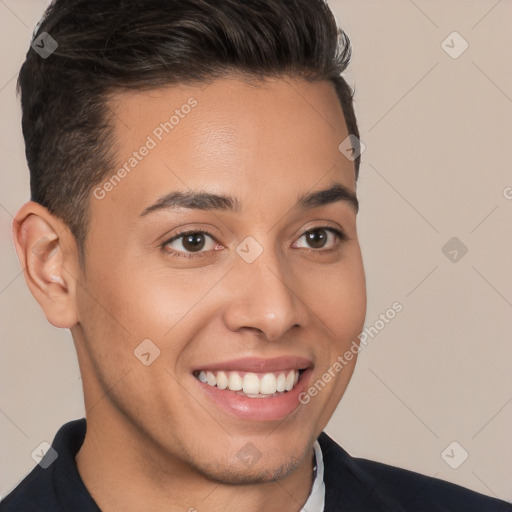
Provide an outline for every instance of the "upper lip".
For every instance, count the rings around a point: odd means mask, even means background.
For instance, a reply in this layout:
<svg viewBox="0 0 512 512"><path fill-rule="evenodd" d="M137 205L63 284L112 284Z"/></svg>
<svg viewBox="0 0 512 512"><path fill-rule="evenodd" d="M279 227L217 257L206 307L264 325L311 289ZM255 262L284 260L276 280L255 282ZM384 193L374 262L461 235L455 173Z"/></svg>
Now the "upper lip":
<svg viewBox="0 0 512 512"><path fill-rule="evenodd" d="M212 371L238 371L262 373L267 373L281 370L296 369L305 369L314 365L312 361L306 358L297 356L282 356L274 358L267 358L249 357L230 360L220 362L197 367L196 372L197 370Z"/></svg>

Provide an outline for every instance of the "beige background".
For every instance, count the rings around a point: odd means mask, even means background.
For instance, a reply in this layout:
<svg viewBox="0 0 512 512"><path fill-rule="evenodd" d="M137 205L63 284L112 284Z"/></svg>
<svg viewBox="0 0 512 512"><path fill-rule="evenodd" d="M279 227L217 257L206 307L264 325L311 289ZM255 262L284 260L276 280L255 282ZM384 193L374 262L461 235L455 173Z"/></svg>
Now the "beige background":
<svg viewBox="0 0 512 512"><path fill-rule="evenodd" d="M484 493L512 501L512 382L511 375L512 291L512 198L512 143L511 3L503 0L331 0L338 21L348 33L354 46L353 63L347 76L356 89L356 106L363 141L366 145L358 188L361 205L359 227L368 283L368 327L397 300L404 308L363 350L352 383L326 431L353 455L382 461L455 482ZM0 0L2 65L0 69L1 137L0 236L1 250L0 287L1 351L0 364L0 495L4 495L35 465L30 454L43 439L50 442L59 426L84 414L81 384L70 333L50 326L25 285L11 240L10 228L13 213L29 198L29 180L20 125L20 110L15 95L15 79L28 47L32 30L45 8L47 0ZM469 458L457 469L450 468L440 454L454 440L469 452ZM470 46L455 60L444 51L441 42L456 30ZM454 264L440 250L455 235L469 248L467 254ZM445 43L457 50L460 43L452 37Z"/></svg>

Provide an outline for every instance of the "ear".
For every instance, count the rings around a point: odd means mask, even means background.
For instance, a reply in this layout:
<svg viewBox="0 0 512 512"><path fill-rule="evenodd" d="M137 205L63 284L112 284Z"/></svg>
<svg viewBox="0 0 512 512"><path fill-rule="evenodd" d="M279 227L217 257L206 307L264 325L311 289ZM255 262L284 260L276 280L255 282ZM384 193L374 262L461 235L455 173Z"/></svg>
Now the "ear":
<svg viewBox="0 0 512 512"><path fill-rule="evenodd" d="M32 294L42 308L48 321L54 326L64 328L72 328L77 322L76 293L76 282L80 269L78 258L78 249L73 235L63 221L50 213L46 208L29 200L18 212L13 221L13 238L17 254L24 272L25 279Z"/></svg>

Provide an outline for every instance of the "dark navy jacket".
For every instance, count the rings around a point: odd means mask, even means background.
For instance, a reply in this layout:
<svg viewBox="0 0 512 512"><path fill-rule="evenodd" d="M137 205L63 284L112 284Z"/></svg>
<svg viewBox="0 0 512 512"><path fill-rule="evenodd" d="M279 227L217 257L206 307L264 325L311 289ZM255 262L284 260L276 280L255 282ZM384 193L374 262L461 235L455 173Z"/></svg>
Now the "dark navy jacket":
<svg viewBox="0 0 512 512"><path fill-rule="evenodd" d="M512 504L483 495L460 486L380 463L352 457L326 434L322 432L319 439L324 461L324 480L326 488L325 507L324 512L448 512L512 512ZM86 419L80 419L64 424L57 433L52 445L58 455L57 459L45 469L39 465L9 494L0 502L0 512L96 512L101 511L87 490L79 475L74 458L83 442L86 430Z"/></svg>

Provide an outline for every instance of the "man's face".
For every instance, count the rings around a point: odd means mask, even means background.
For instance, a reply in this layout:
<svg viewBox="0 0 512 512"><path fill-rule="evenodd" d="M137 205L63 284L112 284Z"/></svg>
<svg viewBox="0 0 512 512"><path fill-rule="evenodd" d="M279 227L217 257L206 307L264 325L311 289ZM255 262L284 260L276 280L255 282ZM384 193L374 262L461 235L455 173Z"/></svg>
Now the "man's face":
<svg viewBox="0 0 512 512"><path fill-rule="evenodd" d="M170 461L224 482L256 482L285 476L301 463L334 411L347 386L355 363L355 358L341 371L332 372L334 361L349 348L363 328L366 306L364 271L356 230L356 210L347 197L299 204L298 198L338 185L355 194L354 164L337 149L348 133L333 86L327 82L309 83L296 79L273 79L254 86L234 79L222 79L201 87L183 86L117 94L111 101L117 144L117 167L90 195L90 219L84 273L79 277L78 298L79 323L73 329L81 369L89 422L130 440L125 449L150 457L164 468ZM232 197L239 211L202 201L203 208L172 206L169 194L199 192ZM330 369L333 375L305 405L298 399ZM247 392L230 390L244 385ZM297 384L294 372L301 370Z"/></svg>

